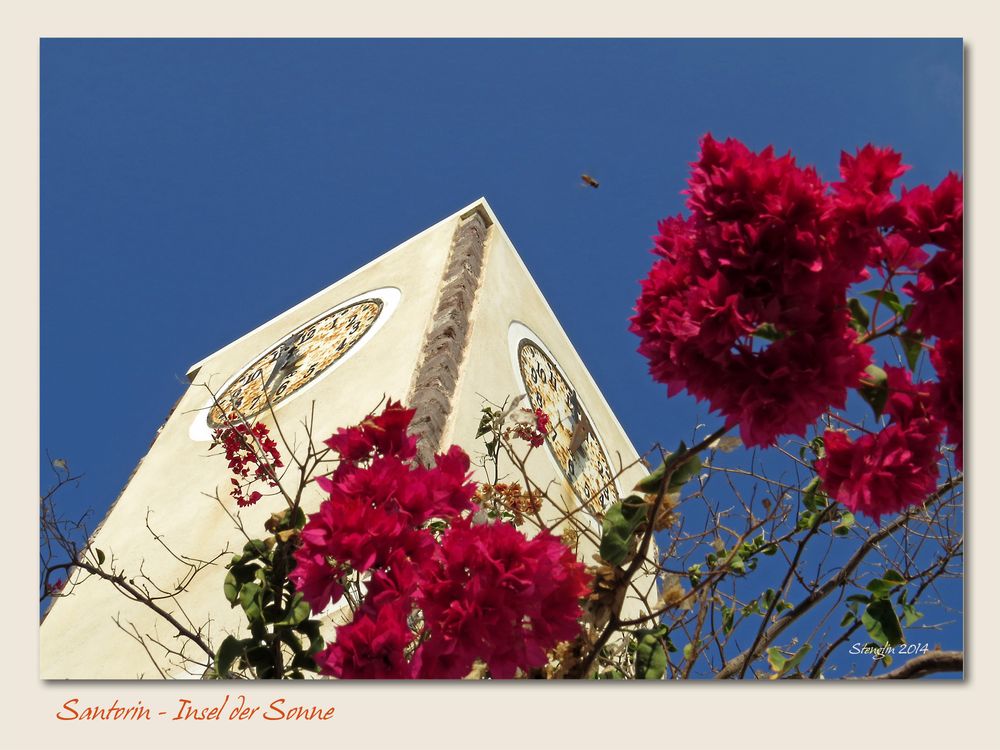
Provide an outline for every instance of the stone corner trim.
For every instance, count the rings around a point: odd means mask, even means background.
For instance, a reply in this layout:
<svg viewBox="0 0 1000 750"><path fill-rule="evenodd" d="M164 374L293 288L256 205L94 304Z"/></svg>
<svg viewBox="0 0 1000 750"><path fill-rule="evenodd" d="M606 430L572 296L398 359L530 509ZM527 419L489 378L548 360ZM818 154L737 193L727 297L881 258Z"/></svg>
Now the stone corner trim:
<svg viewBox="0 0 1000 750"><path fill-rule="evenodd" d="M491 220L482 206L476 206L461 217L454 233L441 284L437 304L425 337L424 344L406 404L416 410L409 432L419 438L418 460L427 466L440 449L466 347L475 295L481 280L487 236Z"/></svg>

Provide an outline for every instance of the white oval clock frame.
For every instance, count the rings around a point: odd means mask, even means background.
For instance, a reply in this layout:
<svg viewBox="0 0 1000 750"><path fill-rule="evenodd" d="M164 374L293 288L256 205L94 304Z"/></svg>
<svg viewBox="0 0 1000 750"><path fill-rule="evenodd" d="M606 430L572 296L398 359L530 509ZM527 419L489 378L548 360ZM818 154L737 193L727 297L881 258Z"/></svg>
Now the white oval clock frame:
<svg viewBox="0 0 1000 750"><path fill-rule="evenodd" d="M371 326L343 355L312 380L300 388L293 394L273 406L276 411L296 399L326 377L356 354L381 328L388 320L397 308L401 298L401 291L395 287L381 287L340 302L301 324L261 350L239 367L235 372L216 392L222 395L237 380L244 370L274 348L282 340L307 328L314 323L335 313L339 310L370 299L378 299L382 304L382 310ZM198 409L189 430L189 437L196 441L208 441L212 439L213 431L208 423L209 414L215 402L214 397L209 397L202 407Z"/></svg>
<svg viewBox="0 0 1000 750"><path fill-rule="evenodd" d="M520 321L511 321L508 330L508 348L510 359L520 390L519 395L528 398L520 368L519 351L521 340L528 340L545 354L569 387L575 387L572 380L568 377L556 358L549 349L533 331ZM611 460L611 455L599 433L589 412L580 398L579 406L593 427L592 433L608 462L608 467L613 475L615 470ZM574 499L585 510L585 517L594 523L598 522L592 509L585 505L574 488ZM551 448L546 440L546 453L560 475L566 477L565 472L556 459ZM623 495L621 487L616 476L612 476L612 484L620 499Z"/></svg>

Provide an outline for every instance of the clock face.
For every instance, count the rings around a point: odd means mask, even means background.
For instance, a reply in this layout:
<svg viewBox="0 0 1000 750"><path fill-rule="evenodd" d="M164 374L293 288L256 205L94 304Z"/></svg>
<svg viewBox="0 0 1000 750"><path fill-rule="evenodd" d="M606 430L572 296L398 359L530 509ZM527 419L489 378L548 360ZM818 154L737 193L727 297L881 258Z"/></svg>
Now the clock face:
<svg viewBox="0 0 1000 750"><path fill-rule="evenodd" d="M552 456L572 487L580 502L595 515L599 515L611 504L618 500L619 494L610 463L584 406L575 389L544 347L525 327L517 324L519 331L512 330L512 348L516 354L516 368L532 407L541 409L549 415L552 424L545 440Z"/></svg>
<svg viewBox="0 0 1000 750"><path fill-rule="evenodd" d="M399 293L394 289L380 289L345 302L291 331L260 354L224 384L192 428L192 437L203 439L214 430L225 425L227 416L237 411L247 421L288 401L357 351L385 321L398 301Z"/></svg>

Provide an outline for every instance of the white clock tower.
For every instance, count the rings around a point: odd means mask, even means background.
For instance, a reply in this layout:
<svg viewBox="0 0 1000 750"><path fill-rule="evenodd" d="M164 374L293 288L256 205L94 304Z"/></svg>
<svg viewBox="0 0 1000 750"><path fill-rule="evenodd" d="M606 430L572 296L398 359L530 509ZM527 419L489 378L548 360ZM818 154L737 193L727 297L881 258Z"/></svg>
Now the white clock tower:
<svg viewBox="0 0 1000 750"><path fill-rule="evenodd" d="M521 396L521 405L543 408L553 421L545 446L531 451L523 469L557 505L541 512L577 533L580 557L590 564L599 539L601 513L648 472L485 200L479 200L190 367L189 385L91 540L118 569L138 572L166 588L182 585L182 593L159 602L187 622L209 624L204 632L214 646L244 625L239 609L231 610L221 591L228 555L188 580L191 568L182 557L208 561L227 548L237 552L246 541L228 513L237 514L247 530L260 530L275 507L222 508L211 496L228 499L229 476L226 462L210 451L212 431L230 408L281 432L283 452L305 445L304 423L320 436L359 422L387 396L417 410L410 430L419 435L422 460L455 443L472 455L484 452L475 439L485 401L499 404ZM147 652L114 621L166 643L178 634L160 614L125 598L105 581L77 574L51 607L41 626L41 678L126 679L160 677ZM655 578L647 574L626 600L626 612L646 611L656 599ZM161 666L167 676L194 676L180 664ZM317 488L305 503L306 512L315 510L322 498ZM475 479L490 480L481 468ZM164 543L157 544L146 524Z"/></svg>

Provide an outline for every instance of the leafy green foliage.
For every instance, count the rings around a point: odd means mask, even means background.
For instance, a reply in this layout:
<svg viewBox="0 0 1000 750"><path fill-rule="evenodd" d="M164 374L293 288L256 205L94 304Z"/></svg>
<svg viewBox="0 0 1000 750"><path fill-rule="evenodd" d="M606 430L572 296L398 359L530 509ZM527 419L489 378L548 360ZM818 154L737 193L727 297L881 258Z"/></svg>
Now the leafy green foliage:
<svg viewBox="0 0 1000 750"><path fill-rule="evenodd" d="M780 340L786 337L788 335L778 330L772 323L763 323L754 330L753 335L756 337L772 342Z"/></svg>
<svg viewBox="0 0 1000 750"><path fill-rule="evenodd" d="M875 300L889 308L893 312L898 315L903 314L904 307L897 294L890 290L885 290L879 289L877 290L870 290L862 292L863 295Z"/></svg>
<svg viewBox="0 0 1000 750"><path fill-rule="evenodd" d="M715 551L706 555L706 563L710 568L714 569L721 565L728 559L728 568L736 574L740 576L757 568L757 554L774 555L777 551L777 546L767 540L763 531L755 538L745 541L733 550L727 550L720 541Z"/></svg>
<svg viewBox="0 0 1000 750"><path fill-rule="evenodd" d="M919 334L911 331L907 331L898 335L898 339L904 352L908 366L911 371L915 371L918 361L923 350L924 337Z"/></svg>
<svg viewBox="0 0 1000 750"><path fill-rule="evenodd" d="M840 514L838 523L833 527L833 535L844 537L849 535L851 529L855 523L855 518L852 513L845 511Z"/></svg>
<svg viewBox="0 0 1000 750"><path fill-rule="evenodd" d="M254 677L262 679L281 677L302 679L305 671L317 671L313 656L324 647L319 621L310 619L310 607L299 592L295 592L287 576L294 564L292 557L297 533L306 523L305 514L297 507L271 516L264 526L274 535L265 539L252 539L245 544L241 554L234 555L229 563L223 586L224 595L232 607L242 607L251 635L240 640L231 634L219 645L210 675L222 679L231 677L233 671L250 670Z"/></svg>
<svg viewBox="0 0 1000 750"><path fill-rule="evenodd" d="M851 319L850 324L854 329L863 334L867 332L870 322L870 318L868 312L857 298L850 298L848 301L848 307L851 313Z"/></svg>
<svg viewBox="0 0 1000 750"><path fill-rule="evenodd" d="M859 619L874 642L879 646L898 645L905 642L902 626L894 606L888 598L891 592L907 583L905 577L897 571L890 569L877 578L870 580L866 586L867 595L855 594L847 598L850 620L846 614L842 621L842 626ZM904 605L903 610L909 624L921 616L912 605ZM905 588L898 600L901 604L906 602ZM864 605L864 610L859 609Z"/></svg>
<svg viewBox="0 0 1000 750"><path fill-rule="evenodd" d="M880 645L898 645L904 642L902 628L892 603L884 599L874 599L866 608L861 617L862 623L873 640Z"/></svg>
<svg viewBox="0 0 1000 750"><path fill-rule="evenodd" d="M773 647L767 650L768 657L768 661L773 673L769 679L778 679L788 674L797 667L811 650L812 646L809 644L804 644L791 657L786 657L778 647Z"/></svg>
<svg viewBox="0 0 1000 750"><path fill-rule="evenodd" d="M880 417L887 401L888 395L887 373L881 368L870 364L866 369L866 376L862 386L858 387L858 392L871 407L876 417Z"/></svg>
<svg viewBox="0 0 1000 750"><path fill-rule="evenodd" d="M665 478L669 476L667 492L676 492L695 476L702 467L700 456L696 454L683 458L687 451L686 444L682 441L676 451L668 456L664 462L653 472L635 485L634 490L645 493L650 494L659 492Z"/></svg>
<svg viewBox="0 0 1000 750"><path fill-rule="evenodd" d="M656 628L636 631L635 655L634 664L636 679L662 679L665 673L667 664L667 649L665 639L668 631L665 625L661 625Z"/></svg>
<svg viewBox="0 0 1000 750"><path fill-rule="evenodd" d="M611 565L619 565L625 561L631 550L633 535L648 519L649 506L644 499L636 495L631 495L609 507L605 512L600 547L600 556Z"/></svg>

